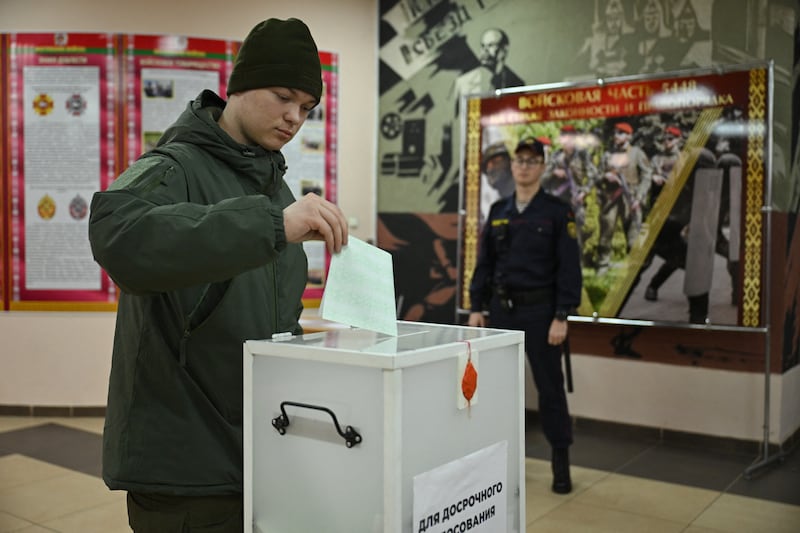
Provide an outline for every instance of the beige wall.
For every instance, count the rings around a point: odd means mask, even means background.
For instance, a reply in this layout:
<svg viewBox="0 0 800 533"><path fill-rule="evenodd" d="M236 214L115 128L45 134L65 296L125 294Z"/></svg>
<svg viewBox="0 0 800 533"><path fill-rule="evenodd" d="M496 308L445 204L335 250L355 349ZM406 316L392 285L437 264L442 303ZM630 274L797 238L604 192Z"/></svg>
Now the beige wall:
<svg viewBox="0 0 800 533"><path fill-rule="evenodd" d="M113 0L0 0L0 33L52 31L154 34L174 34L198 37L241 40L256 23L268 17L303 19L309 26L320 50L337 53L339 57L339 138L338 153L339 203L351 221L353 235L365 240L375 238L375 132L377 100L377 0L235 0L228 2L216 0L139 0L132 2ZM115 315L111 313L52 313L0 312L0 405L35 405L102 406L105 402Z"/></svg>
<svg viewBox="0 0 800 533"><path fill-rule="evenodd" d="M164 34L172 33L214 38L241 39L255 22L270 16L303 18L309 25L320 49L340 54L339 180L340 205L359 224L352 232L361 239L375 238L375 162L377 125L377 0L235 0L231 3L207 0L182 1L44 0L0 0L0 33L12 31L99 31ZM573 364L575 391L569 398L572 415L582 417L759 441L763 437L764 375L652 364L575 354ZM113 337L113 313L0 313L0 405L104 406ZM800 426L800 366L771 378L770 442L782 442ZM526 406L536 408L535 390L528 370Z"/></svg>
<svg viewBox="0 0 800 533"><path fill-rule="evenodd" d="M348 216L356 222L352 233L361 239L375 239L375 131L377 103L377 0L304 0L300 1L260 0L234 0L230 2L215 0L138 0L134 2L109 0L0 0L0 32L70 31L75 32L101 31L114 33L175 34L197 37L242 40L255 23L268 17L301 18L308 24L320 50L338 53L340 79L338 168L339 174L339 204Z"/></svg>

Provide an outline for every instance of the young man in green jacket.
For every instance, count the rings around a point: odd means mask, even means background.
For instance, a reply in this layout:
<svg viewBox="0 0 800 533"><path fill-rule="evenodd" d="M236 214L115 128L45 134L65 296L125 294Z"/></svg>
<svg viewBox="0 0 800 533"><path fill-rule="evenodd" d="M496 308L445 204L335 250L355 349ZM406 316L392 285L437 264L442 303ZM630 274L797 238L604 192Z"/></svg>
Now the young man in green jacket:
<svg viewBox="0 0 800 533"><path fill-rule="evenodd" d="M306 24L296 19L269 19L255 26L240 47L229 82L227 102L210 90L203 91L165 132L156 148L136 161L105 191L94 194L88 233L95 258L120 287L103 448L103 478L111 489L127 490L129 522L135 533L192 531L214 525L214 532L243 531L242 342L248 339L265 339L279 332L302 333L299 321L308 268L302 241L324 240L330 253L338 253L348 240L347 222L339 207L311 193L296 201L283 178L287 167L280 149L293 138L322 95L321 68L317 48Z"/></svg>

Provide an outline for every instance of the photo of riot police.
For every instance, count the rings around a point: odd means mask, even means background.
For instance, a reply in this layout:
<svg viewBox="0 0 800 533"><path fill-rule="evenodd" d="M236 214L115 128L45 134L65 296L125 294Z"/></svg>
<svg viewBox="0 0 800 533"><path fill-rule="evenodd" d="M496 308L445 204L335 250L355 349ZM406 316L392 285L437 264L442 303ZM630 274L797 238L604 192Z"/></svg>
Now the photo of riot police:
<svg viewBox="0 0 800 533"><path fill-rule="evenodd" d="M491 204L510 195L510 147L521 136L536 138L545 145L545 168L541 180L542 189L572 208L581 257L584 292L579 312L585 316L599 311L600 316L697 324L737 325L742 280L740 274L741 218L746 129L741 110L728 107L712 127L703 146L688 144L701 114L696 110L607 118L544 122L507 126L490 125L483 128L478 201L479 229Z"/></svg>
<svg viewBox="0 0 800 533"><path fill-rule="evenodd" d="M557 197L572 207L577 228L576 234L580 250L584 250L583 243L586 237L586 199L596 184L598 178L597 169L590 152L591 146L582 130L570 123L561 125L556 145L548 151L547 165L541 180L542 188L550 194Z"/></svg>
<svg viewBox="0 0 800 533"><path fill-rule="evenodd" d="M694 324L736 325L740 286L739 272L740 260L742 173L743 150L741 113L735 109L728 109L713 127L705 146L699 148L696 159L663 222L618 316L625 318L688 322ZM633 208L625 208L627 249L643 228L649 230L653 219L648 217L669 180L676 179L681 170L681 153L694 124L693 112L671 116L667 115L642 117L636 122L643 126L637 130L632 125L631 144L642 152L647 161L635 157L639 167L648 169L648 187L639 187L637 197L633 183L628 182L630 192L622 194L624 204L638 202L643 218L639 220Z"/></svg>
<svg viewBox="0 0 800 533"><path fill-rule="evenodd" d="M482 227L491 206L495 201L510 196L514 190L514 184L511 172L511 158L505 142L501 140L489 144L482 153L481 160L481 171L479 227Z"/></svg>

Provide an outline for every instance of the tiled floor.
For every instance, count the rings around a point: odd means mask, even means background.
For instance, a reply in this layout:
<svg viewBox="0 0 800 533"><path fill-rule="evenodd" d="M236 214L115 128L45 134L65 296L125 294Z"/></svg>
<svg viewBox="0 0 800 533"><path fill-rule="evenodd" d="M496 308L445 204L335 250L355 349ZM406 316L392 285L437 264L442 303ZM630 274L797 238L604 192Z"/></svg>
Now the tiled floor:
<svg viewBox="0 0 800 533"><path fill-rule="evenodd" d="M715 453L642 437L578 427L572 452L574 492L563 497L549 491L550 477L547 446L536 427L527 432L526 444L527 533L600 532L616 533L665 532L709 533L715 532L800 533L800 452L790 453L744 480L743 472L757 457L733 453ZM107 490L99 477L102 419L0 417L0 532L116 533L128 531L124 494Z"/></svg>

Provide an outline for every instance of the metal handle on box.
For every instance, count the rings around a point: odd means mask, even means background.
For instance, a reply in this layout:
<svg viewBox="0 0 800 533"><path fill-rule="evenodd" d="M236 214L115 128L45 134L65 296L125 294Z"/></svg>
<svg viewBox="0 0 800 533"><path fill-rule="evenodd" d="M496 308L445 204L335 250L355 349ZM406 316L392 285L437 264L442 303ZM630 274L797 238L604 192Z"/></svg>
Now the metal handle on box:
<svg viewBox="0 0 800 533"><path fill-rule="evenodd" d="M285 401L280 404L281 415L272 420L273 427L283 436L286 432L286 427L290 426L290 421L285 409L286 405L322 411L326 412L332 417L334 425L338 434L345 440L345 445L350 448L362 442L362 436L351 426L347 425L343 431L333 411L326 407L296 402Z"/></svg>

